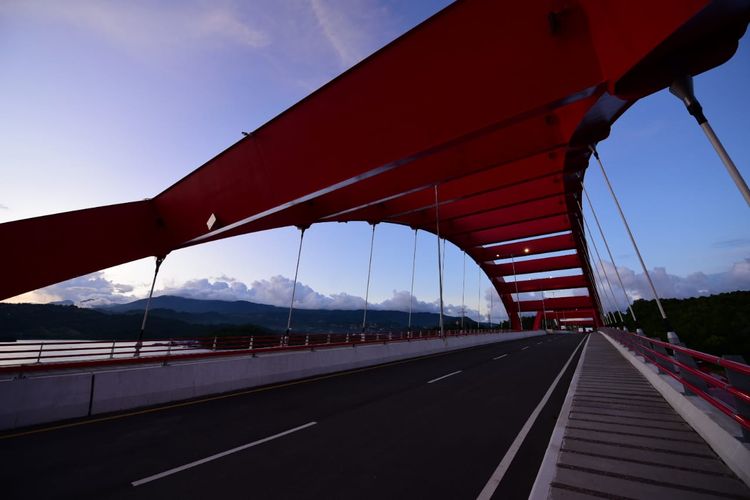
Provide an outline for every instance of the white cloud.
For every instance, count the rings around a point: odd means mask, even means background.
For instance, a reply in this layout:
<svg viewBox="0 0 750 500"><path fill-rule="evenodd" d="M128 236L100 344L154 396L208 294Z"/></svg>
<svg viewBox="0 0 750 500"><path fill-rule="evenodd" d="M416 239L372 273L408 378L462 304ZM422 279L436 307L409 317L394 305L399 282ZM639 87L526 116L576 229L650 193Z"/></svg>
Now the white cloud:
<svg viewBox="0 0 750 500"><path fill-rule="evenodd" d="M353 65L375 49L375 32L382 36L382 31L387 31L388 13L385 8L370 0L309 0L312 11L323 34L340 61L342 67L347 68ZM373 29L361 29L364 25Z"/></svg>
<svg viewBox="0 0 750 500"><path fill-rule="evenodd" d="M176 49L188 49L198 43L202 45L209 43L227 43L250 48L258 48L269 44L269 37L265 32L255 27L228 3L176 2L158 5L146 2L105 2L93 0L38 0L34 1L13 0L0 3L0 14L27 16L68 25L93 33L111 43L139 54L161 53Z"/></svg>
<svg viewBox="0 0 750 500"><path fill-rule="evenodd" d="M86 307L94 307L109 304L127 302L136 299L130 293L134 290L133 286L119 283L115 283L105 278L104 273L100 271L63 282L17 296L7 300L7 302L17 302L42 303L68 301Z"/></svg>
<svg viewBox="0 0 750 500"><path fill-rule="evenodd" d="M651 277L658 293L661 298L683 298L710 295L738 290L750 290L750 258L732 265L726 272L711 274L696 272L683 277L669 274L665 267L657 267L650 271ZM637 273L630 268L617 266L626 290L631 299L653 299L653 294L644 273ZM618 306L622 309L627 307L625 300L615 274L614 267L611 262L603 262L610 278Z"/></svg>
<svg viewBox="0 0 750 500"><path fill-rule="evenodd" d="M289 307L293 285L293 280L282 276L274 276L269 279L254 281L249 287L244 283L233 278L223 276L212 280L206 279L190 280L182 285L159 290L158 294L168 294L208 300L242 300L283 307ZM295 293L295 307L305 309L341 309L345 310L362 309L365 303L364 298L343 292L329 295L321 294L303 283L298 282ZM391 297L379 303L369 303L368 307L373 310L393 310L408 311L410 294L406 291L393 290ZM439 312L439 303L422 301L412 295L412 312ZM444 314L449 315L461 315L461 305L444 304ZM476 317L476 311L466 307L467 316Z"/></svg>
<svg viewBox="0 0 750 500"><path fill-rule="evenodd" d="M231 277L222 276L217 278L190 280L181 285L165 287L157 290L158 295L170 294L199 299L224 300L244 300L288 308L294 281L282 276L274 276L268 279L254 281L250 286ZM103 272L97 272L12 298L7 302L33 302L40 303L69 300L79 305L90 307L111 303L121 303L137 299L132 285L112 282L105 277ZM684 277L668 274L665 268L655 268L651 273L660 296L666 298L684 298L740 290L750 290L750 258L732 265L728 271L714 274L694 273ZM295 294L295 307L305 309L363 309L364 298L346 293L325 295L302 283L298 282ZM408 311L411 299L413 312L439 312L439 301L422 301L403 290L393 290L391 297L377 303L369 303L368 307L374 310L393 310ZM626 267L618 267L629 297L651 299L652 295L644 276ZM508 314L494 289L485 288L481 321L486 321L488 309L492 303L492 322L508 319ZM460 316L462 308L458 305L445 303L444 314L451 316ZM627 306L618 283L612 282L619 307L624 310ZM546 298L583 294L584 290L561 291L545 294ZM520 300L539 300L542 294L523 293ZM466 306L466 316L478 319L478 311ZM610 262L605 262L609 276L615 278L614 268ZM601 289L600 293L606 305L610 302Z"/></svg>

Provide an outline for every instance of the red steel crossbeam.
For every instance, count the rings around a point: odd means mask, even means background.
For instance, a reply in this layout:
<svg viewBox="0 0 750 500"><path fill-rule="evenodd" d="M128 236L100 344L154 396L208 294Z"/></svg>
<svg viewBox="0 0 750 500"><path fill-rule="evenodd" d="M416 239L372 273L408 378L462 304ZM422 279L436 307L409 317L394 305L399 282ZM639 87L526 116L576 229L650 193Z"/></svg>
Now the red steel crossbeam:
<svg viewBox="0 0 750 500"><path fill-rule="evenodd" d="M508 259L512 256L533 255L576 249L576 245L571 233L564 234L505 244L486 247L476 251L475 254L481 261L492 261L500 259Z"/></svg>
<svg viewBox="0 0 750 500"><path fill-rule="evenodd" d="M517 303L521 312L534 312L545 309L549 309L554 311L563 310L570 311L574 313L578 310L592 310L592 302L590 296L569 296L567 297L557 297L546 299L543 304L541 300L522 300Z"/></svg>
<svg viewBox="0 0 750 500"><path fill-rule="evenodd" d="M499 276L507 276L527 274L558 270L572 269L581 267L581 260L577 254L566 255L519 261L511 262L506 262L499 264L483 264L483 267L488 274Z"/></svg>
<svg viewBox="0 0 750 500"><path fill-rule="evenodd" d="M586 288L589 282L583 274L580 275L524 280L519 280L516 282L505 282L497 286L501 293L521 293L580 288Z"/></svg>

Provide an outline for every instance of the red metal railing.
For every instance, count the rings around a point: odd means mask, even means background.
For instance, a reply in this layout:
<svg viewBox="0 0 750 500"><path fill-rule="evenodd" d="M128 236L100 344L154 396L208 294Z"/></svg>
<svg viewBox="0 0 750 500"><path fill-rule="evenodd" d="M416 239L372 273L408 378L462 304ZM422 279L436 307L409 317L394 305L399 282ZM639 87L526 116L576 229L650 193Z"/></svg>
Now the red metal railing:
<svg viewBox="0 0 750 500"><path fill-rule="evenodd" d="M0 343L0 373L16 373L98 367L102 366L153 363L225 356L252 355L264 352L301 350L395 342L407 342L440 338L440 332L436 330L429 331L362 333L267 335L237 336L219 336L183 339L144 340L140 345L134 341L105 341L101 340L81 341L28 341ZM489 330L453 330L444 332L446 337L456 337L481 334L500 333L508 330L493 329Z"/></svg>
<svg viewBox="0 0 750 500"><path fill-rule="evenodd" d="M728 377L716 372L715 367L722 367L729 377L740 380L744 377L746 381L750 381L750 369L748 365L659 340L611 328L605 328L601 330L629 349L643 356L646 361L655 364L660 372L668 374L684 386L685 390L698 396L737 422L746 434L750 431L750 416L746 411L750 404L750 393L731 384Z"/></svg>

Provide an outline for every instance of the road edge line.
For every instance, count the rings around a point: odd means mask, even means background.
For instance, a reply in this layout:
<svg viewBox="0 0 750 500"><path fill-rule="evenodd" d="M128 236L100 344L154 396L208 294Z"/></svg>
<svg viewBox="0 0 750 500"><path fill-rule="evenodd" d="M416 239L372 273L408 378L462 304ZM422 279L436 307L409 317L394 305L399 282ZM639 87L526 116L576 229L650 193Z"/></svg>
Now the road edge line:
<svg viewBox="0 0 750 500"><path fill-rule="evenodd" d="M588 337L581 340L549 388L520 431L497 467L482 490L477 497L477 500L488 500L492 497L524 441L560 380L583 343L587 341Z"/></svg>
<svg viewBox="0 0 750 500"><path fill-rule="evenodd" d="M529 500L543 500L548 498L551 483L554 477L557 462L561 452L565 429L569 420L569 416L573 398L576 391L581 369L586 353L587 348L590 338L590 333L587 338L569 386L566 397L562 406L549 443L531 491L529 495Z"/></svg>

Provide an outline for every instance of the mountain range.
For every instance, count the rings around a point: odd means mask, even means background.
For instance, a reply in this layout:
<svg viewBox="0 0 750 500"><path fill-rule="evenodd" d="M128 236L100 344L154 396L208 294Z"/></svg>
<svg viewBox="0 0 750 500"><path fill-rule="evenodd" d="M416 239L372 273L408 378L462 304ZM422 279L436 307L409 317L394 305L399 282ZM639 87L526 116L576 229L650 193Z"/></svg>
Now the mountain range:
<svg viewBox="0 0 750 500"><path fill-rule="evenodd" d="M25 339L128 339L138 335L146 303L144 299L128 303L96 308L81 308L67 303L55 304L0 304L0 340ZM219 334L234 335L282 332L286 330L289 309L245 301L202 300L166 295L152 298L146 330L146 338L172 338L205 336ZM322 310L294 309L291 330L297 333L335 333L358 332L362 329L363 310ZM408 313L399 311L368 310L367 317L368 331L399 331L408 327ZM417 329L436 328L439 323L439 315L434 313L416 312L412 314L412 328ZM454 327L460 323L460 318L447 316L443 319L448 327ZM465 318L466 328L476 328L476 322Z"/></svg>

